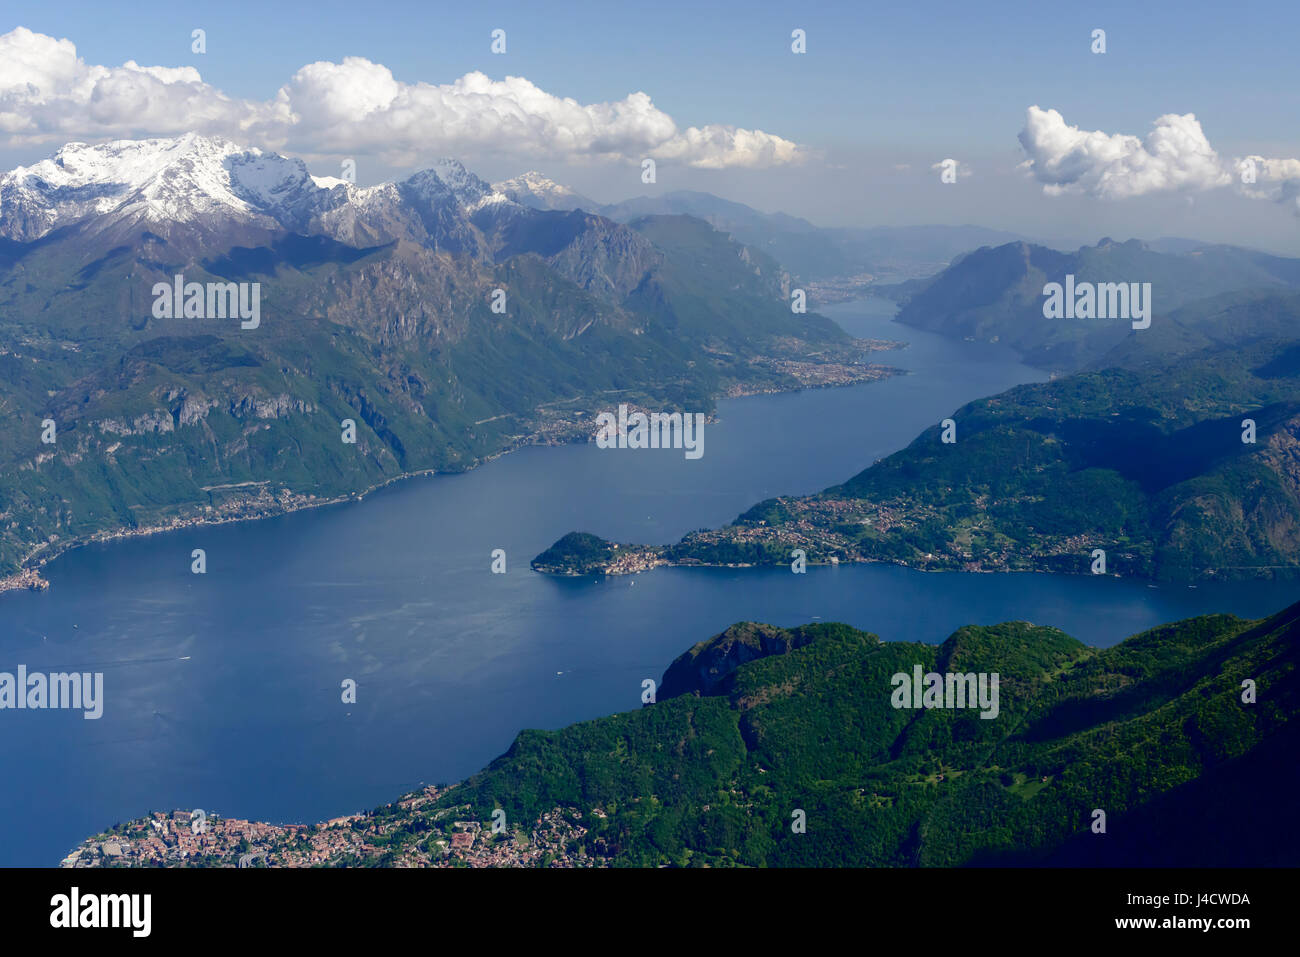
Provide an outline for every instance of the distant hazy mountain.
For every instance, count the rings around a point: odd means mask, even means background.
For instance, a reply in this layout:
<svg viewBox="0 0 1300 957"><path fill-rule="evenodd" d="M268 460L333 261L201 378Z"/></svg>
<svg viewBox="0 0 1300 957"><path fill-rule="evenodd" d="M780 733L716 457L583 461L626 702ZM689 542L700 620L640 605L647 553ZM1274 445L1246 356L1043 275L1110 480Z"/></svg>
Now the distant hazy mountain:
<svg viewBox="0 0 1300 957"><path fill-rule="evenodd" d="M497 184L492 188L521 204L540 209L585 209L625 224L644 216L687 215L699 218L742 243L765 252L801 281L816 281L869 275L878 281L894 282L941 271L954 257L977 248L1024 238L1016 234L974 226L941 226L877 227L856 229L819 227L804 219L779 212L769 214L706 192L681 190L601 205L536 172L529 172Z"/></svg>
<svg viewBox="0 0 1300 957"><path fill-rule="evenodd" d="M109 530L271 512L357 492L414 470L463 468L522 441L567 439L586 434L581 416L609 398L708 411L715 396L735 386L783 388L799 382L768 359L856 360L858 348L836 325L814 314L791 314L786 273L772 260L689 217L650 217L628 226L588 212L542 211L516 202L450 159L399 182L365 188L309 175L301 161L191 134L174 139L67 145L54 158L0 177L0 407L14 426L0 431L0 575L54 541L57 547ZM155 287L171 290L179 274L186 283L245 283L260 290L260 321L254 329L233 318L168 317L157 310ZM356 444L341 442L342 421L355 422ZM47 418L58 424L55 443L40 440Z"/></svg>
<svg viewBox="0 0 1300 957"><path fill-rule="evenodd" d="M742 204L731 202L705 192L677 191L654 197L642 197L603 207L598 211L612 219L625 222L642 215L683 214L697 216L749 246L764 250L797 277L806 280L821 280L869 273L885 282L937 273L956 256L981 246L1021 239L1015 234L973 226L876 227L859 229L821 228L803 219L780 213L763 213Z"/></svg>
<svg viewBox="0 0 1300 957"><path fill-rule="evenodd" d="M1129 338L1151 337L1153 343L1169 334L1161 329L1175 311L1198 300L1231 292L1251 293L1300 287L1300 261L1231 246L1173 243L1178 252L1162 252L1139 240L1117 243L1105 238L1099 244L1069 253L1021 242L980 249L961 257L935 278L908 283L896 292L905 300L898 321L949 336L1006 343L1019 351L1030 364L1053 370L1075 370L1094 362ZM1070 274L1076 283L1151 283L1152 321L1150 329L1134 330L1130 322L1120 319L1044 318L1045 284L1064 283Z"/></svg>
<svg viewBox="0 0 1300 957"><path fill-rule="evenodd" d="M1135 370L1166 367L1172 360L1217 351L1238 350L1260 342L1300 339L1300 292L1289 286L1273 286L1255 290L1226 293L1197 300L1172 311L1161 321L1139 335L1130 335L1087 365L1088 370L1118 367Z"/></svg>
<svg viewBox="0 0 1300 957"><path fill-rule="evenodd" d="M764 213L742 204L725 200L708 193L691 191L675 191L652 197L646 196L600 207L601 214L620 222L627 222L647 215L691 215L709 222L714 228L731 235L741 242L767 253L792 273L803 279L854 274L865 271L862 265L845 256L832 238L805 220L779 213Z"/></svg>

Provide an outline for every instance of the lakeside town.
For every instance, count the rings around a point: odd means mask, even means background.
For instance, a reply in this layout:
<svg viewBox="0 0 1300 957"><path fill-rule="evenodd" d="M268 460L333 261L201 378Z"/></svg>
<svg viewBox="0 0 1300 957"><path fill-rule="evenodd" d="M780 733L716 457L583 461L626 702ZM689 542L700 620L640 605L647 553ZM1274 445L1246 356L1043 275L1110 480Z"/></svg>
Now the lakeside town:
<svg viewBox="0 0 1300 957"><path fill-rule="evenodd" d="M587 544L587 554L571 554L563 539L532 562L534 570L558 576L638 574L659 567L751 567L755 565L790 565L793 551L802 549L807 565L889 562L924 571L1004 572L1013 571L1086 572L1096 542L1092 536L1037 534L1029 545L1006 536L989 516L990 508L1029 501L1025 496L996 502L985 495L976 501L971 514L954 523L947 538L927 540L919 533L947 521L943 508L898 497L884 502L825 494L806 498L780 497L770 503L779 520L753 519L710 530L693 531L675 545L642 545L599 541ZM1114 552L1130 568L1144 568L1148 558L1140 549L1128 548Z"/></svg>
<svg viewBox="0 0 1300 957"><path fill-rule="evenodd" d="M886 365L816 362L800 360L763 358L751 360L751 364L792 378L799 382L799 388L820 388L846 386L877 381L894 375L903 374L901 370ZM763 394L773 394L790 390L779 388L745 384L738 384L727 391L726 398L735 398ZM895 343L882 348L891 348L899 345Z"/></svg>
<svg viewBox="0 0 1300 957"><path fill-rule="evenodd" d="M34 568L27 568L14 575L4 578L0 578L0 593L8 591L19 590L46 591L49 587L49 582L41 576L38 570Z"/></svg>
<svg viewBox="0 0 1300 957"><path fill-rule="evenodd" d="M63 868L167 867L286 867L388 866L418 868L450 868L533 867L566 868L605 866L599 857L587 854L581 839L588 833L577 808L554 808L527 825L507 824L503 813L485 822L472 818L468 806L443 807L436 804L449 788L429 786L373 811L354 813L311 825L296 824L278 825L206 814L200 811L153 812L88 839L60 862Z"/></svg>

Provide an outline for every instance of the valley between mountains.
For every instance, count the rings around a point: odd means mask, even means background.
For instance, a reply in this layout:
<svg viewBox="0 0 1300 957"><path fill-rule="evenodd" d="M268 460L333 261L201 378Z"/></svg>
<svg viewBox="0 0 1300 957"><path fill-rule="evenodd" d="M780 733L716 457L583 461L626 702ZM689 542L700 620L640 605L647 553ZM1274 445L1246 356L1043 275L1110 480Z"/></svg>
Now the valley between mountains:
<svg viewBox="0 0 1300 957"><path fill-rule="evenodd" d="M175 139L67 145L51 159L0 177L0 407L13 424L0 437L0 571L5 587L40 587L39 565L78 543L207 523L254 518L344 500L408 475L466 469L522 444L590 440L596 413L619 405L709 413L720 396L872 381L895 371L874 357L894 343L855 340L820 315L791 311L791 275L772 259L691 216L641 216L626 224L579 210L541 210L517 202L450 159L399 182L364 188L309 174L301 161L211 138L189 135ZM151 291L178 276L186 282L257 284L262 318L255 329L234 319L157 318ZM355 444L341 441L344 420L355 423Z"/></svg>
<svg viewBox="0 0 1300 957"><path fill-rule="evenodd" d="M1159 253L1144 243L1103 241L1072 256L1020 243L970 253L936 277L881 290L903 304L897 322L956 338L1011 343L1027 361L1054 372L1053 380L973 401L923 432L907 447L817 495L775 498L757 504L725 527L690 533L673 546L609 542L593 530L573 531L534 559L534 569L556 575L626 574L666 565L767 566L883 561L926 570L1031 571L1112 575L1162 581L1294 579L1300 571L1300 325L1296 262L1223 246L1188 254ZM1165 276L1150 329L1132 330L1127 322L1044 320L1041 289L1075 270L1090 276Z"/></svg>
<svg viewBox="0 0 1300 957"><path fill-rule="evenodd" d="M0 177L0 406L11 423L0 444L0 589L42 587L42 563L82 543L195 525L259 518L349 499L413 474L463 471L524 444L591 441L599 414L616 408L711 413L720 397L883 380L895 339L856 338L822 315L790 308L797 288L829 300L871 292L898 304L898 328L1007 346L1053 378L972 401L922 432L912 443L818 494L762 500L722 528L692 532L673 545L616 543L576 530L533 559L534 571L561 576L621 574L667 565L778 566L886 561L922 569L1100 574L1181 583L1293 578L1300 564L1300 264L1233 246L1105 241L1069 253L971 227L835 231L696 194L668 194L602 207L533 173L493 186L450 159L399 182L367 187L309 174L303 163L213 137L68 144L51 159ZM211 831L193 833L183 812L156 812L96 835L64 860L68 866L171 865L905 866L995 864L1291 861L1296 851L1238 812L1249 800L1271 821L1294 793L1296 606L1265 619L1210 615L1163 625L1101 650L1028 621L966 625L937 646L825 623L784 628L742 620L683 654L664 673L659 697L640 710L519 736L504 755L458 785L433 785L377 809L311 825L278 825L214 816ZM1000 674L1004 698L997 718L890 707L889 677L915 668ZM1152 283L1152 324L1045 321L1040 290L1065 278ZM260 321L159 315L154 289L187 282L257 286ZM1088 814L1102 804L1125 842L1089 843ZM1179 835L1232 817L1192 847Z"/></svg>

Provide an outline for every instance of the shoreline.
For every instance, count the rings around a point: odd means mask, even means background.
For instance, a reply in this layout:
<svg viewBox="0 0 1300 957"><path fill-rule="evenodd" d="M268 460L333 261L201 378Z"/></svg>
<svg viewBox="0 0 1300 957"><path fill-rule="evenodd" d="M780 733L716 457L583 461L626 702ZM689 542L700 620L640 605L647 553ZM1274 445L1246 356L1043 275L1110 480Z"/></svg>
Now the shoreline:
<svg viewBox="0 0 1300 957"><path fill-rule="evenodd" d="M34 567L25 568L13 575L0 579L0 593L23 590L34 591L47 591L50 587L50 583L39 574L39 568L43 566L43 562Z"/></svg>
<svg viewBox="0 0 1300 957"><path fill-rule="evenodd" d="M1025 566L982 562L966 557L928 555L921 561L869 556L851 552L829 555L805 556L805 567L888 565L922 573L996 574L1032 574L1113 579L1141 583L1150 587L1175 586L1195 588L1199 584L1270 581L1295 581L1300 575L1300 566L1249 566L1257 571L1271 573L1239 576L1225 575L1221 566L1192 569L1195 573L1166 576L1110 571L1098 574L1082 568L1075 570L1054 566L1067 552L1037 554ZM556 578L580 578L587 576L614 577L639 574L663 568L692 569L778 569L791 567L788 560L731 562L696 558L688 554L677 558L671 554L684 543L661 545L603 542L608 551L604 557L575 563L557 559L544 560L551 548L529 561L534 572ZM800 542L793 546L808 551L813 546ZM559 546L570 536L566 535L551 547ZM1291 574L1278 574L1285 569Z"/></svg>
<svg viewBox="0 0 1300 957"><path fill-rule="evenodd" d="M289 502L255 514L233 514L218 516L195 515L175 518L168 523L129 528L104 529L85 538L62 542L43 542L22 561L20 570L0 578L0 594L23 591L45 592L51 589L51 582L39 573L46 565L81 547L127 539L151 537L187 528L208 527L263 520L303 512L311 509L362 501L368 496L396 483L418 478L471 472L497 459L526 447L588 444L595 441L594 435L546 441L547 431L539 430L504 448L484 456L462 472L429 468L399 474L361 490L321 499L301 493L292 493ZM749 389L741 385L715 397L715 402L769 395L796 393L808 389L853 387L911 373L907 370L885 365L865 364L858 367L864 374L852 381L798 382L787 389ZM883 340L865 340L876 344L867 353L906 347L906 342L889 340L891 345L882 347ZM827 368L845 369L840 363L826 363ZM716 421L716 408L708 421ZM247 503L249 508L256 508L255 503Z"/></svg>

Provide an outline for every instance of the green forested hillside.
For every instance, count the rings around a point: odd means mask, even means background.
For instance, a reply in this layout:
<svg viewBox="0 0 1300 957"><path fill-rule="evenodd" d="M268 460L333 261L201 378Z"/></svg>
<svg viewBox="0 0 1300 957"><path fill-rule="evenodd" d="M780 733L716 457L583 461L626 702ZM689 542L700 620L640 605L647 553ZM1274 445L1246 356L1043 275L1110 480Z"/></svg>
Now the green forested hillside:
<svg viewBox="0 0 1300 957"><path fill-rule="evenodd" d="M268 866L710 866L924 867L978 865L1295 866L1300 842L1290 820L1300 782L1297 662L1300 652L1299 604L1260 622L1213 614L1160 626L1104 649L1090 648L1056 629L1022 622L962 627L940 645L881 639L847 625L825 623L792 628L742 622L684 652L665 672L656 703L553 731L522 731L506 754L461 784L428 786L381 807L316 825L260 825L218 820L212 834L197 842L164 826L172 816L157 812L90 838L70 859L77 866L231 866L254 850ZM909 708L896 694L917 672L966 677L979 692L963 707Z"/></svg>
<svg viewBox="0 0 1300 957"><path fill-rule="evenodd" d="M907 448L825 494L880 502L905 497L919 509L932 508L931 521L900 528L896 534L863 531L864 546L904 554L908 549L1021 568L1045 564L1065 570L1086 571L1093 548L1108 550L1108 572L1169 579L1268 577L1300 571L1300 487L1296 456L1300 422L1300 381L1292 364L1293 342L1268 342L1231 350L1218 349L1174 364L1138 370L1110 369L1014 389L998 397L973 403L956 414L957 442L944 446L938 425ZM1245 419L1254 421L1254 442L1243 442Z"/></svg>
<svg viewBox="0 0 1300 957"><path fill-rule="evenodd" d="M714 694L682 693L641 709L552 732L524 732L506 755L440 799L439 808L469 804L485 821L498 806L513 820L530 820L555 807L577 808L590 829L583 839L587 854L623 865L928 866L1075 861L1294 863L1298 840L1285 818L1298 782L1294 761L1281 765L1276 754L1295 741L1300 604L1263 622L1211 615L1163 626L1102 650L1087 647L1054 629L1022 623L962 628L940 646L888 641L843 625L815 625L789 630L737 625L743 635L784 633L786 651L738 664ZM891 675L924 671L1000 673L1000 713L991 721L970 710L904 710L891 707ZM1219 806L1198 783L1234 777L1234 794L1250 794L1249 802L1222 805L1224 817L1208 820L1204 809ZM1153 810L1168 820L1203 824L1194 836L1159 827ZM731 629L692 652L737 641ZM792 832L794 811L806 812L807 833ZM1104 835L1091 830L1097 808L1107 815ZM1245 680L1255 682L1255 703L1242 702Z"/></svg>
<svg viewBox="0 0 1300 957"><path fill-rule="evenodd" d="M1293 578L1300 574L1300 345L1292 338L1222 344L1168 361L1137 361L1120 366L1018 387L956 410L951 443L938 422L906 447L820 495L772 499L758 504L721 529L691 533L673 546L612 546L593 536L581 545L564 538L536 560L535 568L564 574L636 570L658 564L790 564L793 550L803 549L809 561L889 561L927 569L1022 570L1115 574L1166 580ZM1105 568L1093 567L1097 549L1105 551Z"/></svg>

